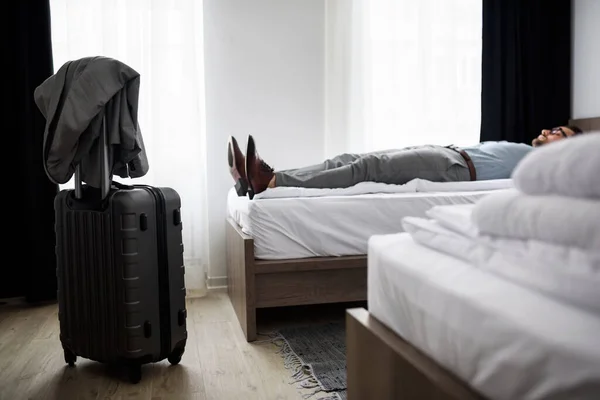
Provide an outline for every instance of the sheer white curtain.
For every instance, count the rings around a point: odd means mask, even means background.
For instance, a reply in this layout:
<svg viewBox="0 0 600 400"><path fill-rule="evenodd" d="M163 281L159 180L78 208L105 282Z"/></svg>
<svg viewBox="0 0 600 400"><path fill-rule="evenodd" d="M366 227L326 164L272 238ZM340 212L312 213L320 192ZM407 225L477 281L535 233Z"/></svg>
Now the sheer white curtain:
<svg viewBox="0 0 600 400"><path fill-rule="evenodd" d="M361 152L423 144L466 145L479 142L480 125L482 0L326 0L326 129L325 150L328 157L344 151Z"/></svg>
<svg viewBox="0 0 600 400"><path fill-rule="evenodd" d="M52 37L55 72L68 60L97 55L115 58L125 63L140 73L139 121L150 165L148 175L137 179L114 179L123 183L143 183L174 188L181 195L182 203L184 254L186 266L186 286L190 289L204 289L208 257L208 226L206 188L204 94L203 31L202 1L192 0L51 0ZM73 187L72 181L63 187Z"/></svg>

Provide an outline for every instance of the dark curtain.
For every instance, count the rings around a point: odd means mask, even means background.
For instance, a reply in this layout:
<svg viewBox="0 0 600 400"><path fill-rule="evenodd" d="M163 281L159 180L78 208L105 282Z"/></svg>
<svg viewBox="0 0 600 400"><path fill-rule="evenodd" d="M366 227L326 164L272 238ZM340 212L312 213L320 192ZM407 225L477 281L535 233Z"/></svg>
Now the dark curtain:
<svg viewBox="0 0 600 400"><path fill-rule="evenodd" d="M482 105L481 140L505 140L530 144L542 129L567 124L570 117L571 101L571 0L483 0Z"/></svg>
<svg viewBox="0 0 600 400"><path fill-rule="evenodd" d="M48 0L8 1L2 8L7 18L9 31L5 41L6 50L3 62L9 69L9 74L3 78L9 81L11 92L7 97L10 113L5 118L7 131L3 132L3 140L8 140L4 147L5 152L10 152L11 166L4 171L5 202L9 204L4 210L11 222L2 233L8 241L4 243L6 251L0 267L0 298L24 297L31 302L55 299L57 291L54 224L54 198L59 188L48 180L43 168L42 150L45 119L35 104L33 95L36 87L53 74L53 65L51 41L50 8Z"/></svg>

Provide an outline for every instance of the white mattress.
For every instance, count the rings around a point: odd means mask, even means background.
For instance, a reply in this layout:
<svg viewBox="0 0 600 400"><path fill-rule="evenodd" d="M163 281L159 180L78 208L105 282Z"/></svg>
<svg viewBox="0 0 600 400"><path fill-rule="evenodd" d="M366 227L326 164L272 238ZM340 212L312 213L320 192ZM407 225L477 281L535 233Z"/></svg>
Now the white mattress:
<svg viewBox="0 0 600 400"><path fill-rule="evenodd" d="M394 235L375 236L370 239L368 253L368 295L369 313L487 397L493 399L600 399L600 316L567 305L475 268L464 262L424 247L414 242L408 232Z"/></svg>
<svg viewBox="0 0 600 400"><path fill-rule="evenodd" d="M363 255L367 253L368 238L375 234L397 233L403 231L401 221L404 216L425 216L425 212L434 205L470 204L490 193L490 190L475 190L474 182L466 182L468 188L464 191L452 192L373 193L349 195L303 197L267 198L251 200L247 197L238 197L233 187L228 194L228 213L241 227L243 232L253 237L255 248L255 257L262 259L281 259L332 256ZM505 182L499 182L503 187L507 187ZM489 188L491 182L484 182Z"/></svg>

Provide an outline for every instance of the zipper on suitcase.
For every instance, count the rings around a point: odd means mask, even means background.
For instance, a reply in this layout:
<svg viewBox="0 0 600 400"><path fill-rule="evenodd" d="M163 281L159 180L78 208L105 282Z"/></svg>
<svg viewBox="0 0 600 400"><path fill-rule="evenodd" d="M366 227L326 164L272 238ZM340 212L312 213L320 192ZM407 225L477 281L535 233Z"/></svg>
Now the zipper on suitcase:
<svg viewBox="0 0 600 400"><path fill-rule="evenodd" d="M170 303L170 293L169 270L167 249L166 220L166 209L164 196L159 189L149 186L144 186L155 198L157 206L157 239L159 284L159 303L160 321L161 357L167 357L171 351L171 326Z"/></svg>

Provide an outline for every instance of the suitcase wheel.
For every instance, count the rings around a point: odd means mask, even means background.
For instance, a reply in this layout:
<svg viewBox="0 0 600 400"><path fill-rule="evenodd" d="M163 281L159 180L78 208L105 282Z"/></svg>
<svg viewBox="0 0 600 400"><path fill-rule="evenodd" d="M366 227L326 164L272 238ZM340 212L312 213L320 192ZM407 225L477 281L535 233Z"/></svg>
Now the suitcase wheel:
<svg viewBox="0 0 600 400"><path fill-rule="evenodd" d="M184 352L183 348L177 348L173 350L173 351L168 357L168 362L169 360L170 364L175 365L179 364L182 358L183 352Z"/></svg>
<svg viewBox="0 0 600 400"><path fill-rule="evenodd" d="M136 384L140 382L141 380L141 374L142 376L141 370L142 366L139 364L133 364L128 367L128 376L129 380L132 384Z"/></svg>
<svg viewBox="0 0 600 400"><path fill-rule="evenodd" d="M73 352L66 348L64 348L64 357L65 361L70 367L74 367L77 357Z"/></svg>

